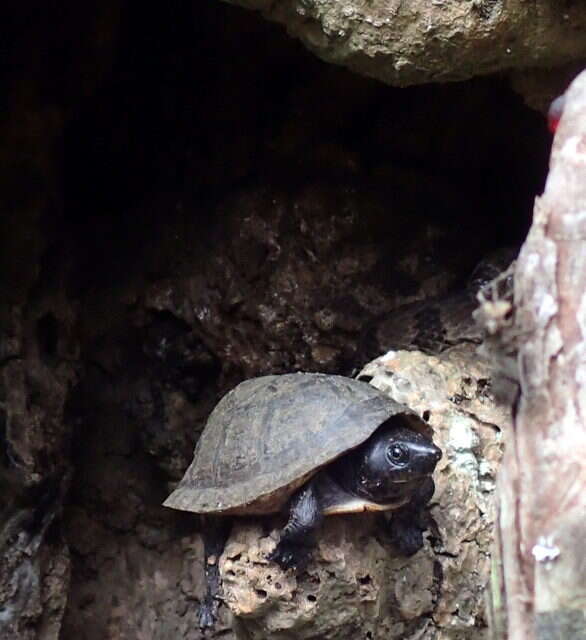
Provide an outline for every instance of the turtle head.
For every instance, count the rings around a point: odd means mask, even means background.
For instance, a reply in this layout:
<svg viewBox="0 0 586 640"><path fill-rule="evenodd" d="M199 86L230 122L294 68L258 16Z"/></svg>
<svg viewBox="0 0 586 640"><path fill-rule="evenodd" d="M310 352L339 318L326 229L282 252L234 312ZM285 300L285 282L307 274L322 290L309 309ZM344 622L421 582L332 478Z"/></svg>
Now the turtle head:
<svg viewBox="0 0 586 640"><path fill-rule="evenodd" d="M437 463L442 458L442 452L432 441L421 434L405 426L398 419L393 419L382 425L363 445L356 450L354 483L353 491L374 502L381 503L407 497L420 485L422 480L433 473Z"/></svg>

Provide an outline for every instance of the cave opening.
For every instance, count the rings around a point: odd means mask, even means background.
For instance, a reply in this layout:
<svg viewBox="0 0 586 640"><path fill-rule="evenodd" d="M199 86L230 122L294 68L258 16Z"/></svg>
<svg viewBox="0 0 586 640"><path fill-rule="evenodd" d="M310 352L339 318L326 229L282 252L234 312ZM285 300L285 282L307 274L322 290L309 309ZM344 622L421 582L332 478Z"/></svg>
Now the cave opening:
<svg viewBox="0 0 586 640"><path fill-rule="evenodd" d="M260 189L280 191L293 203L309 185L325 185L341 194L351 191L366 202L352 213L363 218L362 229L372 227L398 262L408 240L427 226L427 240L421 240L420 261L465 272L491 248L519 243L528 226L534 198L542 190L550 141L542 115L526 107L503 79L492 77L457 83L400 88L390 87L317 60L278 26L259 20L255 14L219 3L176 3L171 12L142 8L130 1L124 10L113 67L96 94L85 100L67 126L64 143L65 224L75 257L70 277L73 295L136 276L154 279L192 267L186 246L212 242L237 204L224 206L233 195ZM325 206L332 215L350 206L343 198Z"/></svg>

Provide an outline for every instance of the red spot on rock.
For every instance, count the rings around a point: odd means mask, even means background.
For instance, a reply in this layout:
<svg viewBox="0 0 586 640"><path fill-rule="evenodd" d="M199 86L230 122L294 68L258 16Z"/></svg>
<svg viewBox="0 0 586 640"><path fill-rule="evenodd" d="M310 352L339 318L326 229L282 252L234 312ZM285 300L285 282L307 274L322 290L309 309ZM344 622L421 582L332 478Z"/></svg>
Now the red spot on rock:
<svg viewBox="0 0 586 640"><path fill-rule="evenodd" d="M566 95L562 94L552 101L547 114L548 126L549 130L553 133L557 130L563 111L565 102L565 96Z"/></svg>

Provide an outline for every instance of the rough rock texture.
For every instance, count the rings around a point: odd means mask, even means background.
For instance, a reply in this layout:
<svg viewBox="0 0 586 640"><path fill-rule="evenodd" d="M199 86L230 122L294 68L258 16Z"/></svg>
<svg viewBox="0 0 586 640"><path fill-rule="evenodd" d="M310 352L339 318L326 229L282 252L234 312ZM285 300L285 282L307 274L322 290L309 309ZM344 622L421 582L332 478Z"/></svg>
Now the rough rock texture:
<svg viewBox="0 0 586 640"><path fill-rule="evenodd" d="M495 545L500 563L495 564L495 579L491 591L494 616L493 638L514 640L579 639L586 637L586 581L584 543L586 536L586 430L584 381L586 377L586 255L583 248L586 229L586 70L575 79L565 94L565 103L552 150L549 174L543 195L536 199L533 223L515 266L513 297L506 300L510 311L497 320L492 331L499 363L510 363L519 380L519 392L499 481L499 514Z"/></svg>
<svg viewBox="0 0 586 640"><path fill-rule="evenodd" d="M43 360L55 357L42 339L35 343L38 353L27 353L23 347L22 324L17 324L11 337L16 351L4 361L0 374L0 421L2 445L0 476L1 495L0 500L1 525L0 538L0 636L15 638L36 638L39 628L45 638L57 639L66 602L70 567L68 550L59 530L52 526L61 509L64 496L69 484L70 465L62 453L67 447L67 432L64 423L64 407L69 386L75 379L75 370L70 364L55 368ZM63 356L67 350L63 345L53 345ZM65 323L62 328L64 338L67 330Z"/></svg>
<svg viewBox="0 0 586 640"><path fill-rule="evenodd" d="M384 540L384 527L377 526L374 517L330 517L320 531L319 544L314 554L314 560L305 572L298 576L283 572L273 563L267 563L265 555L273 549L277 539L263 536L260 526L252 524L238 525L230 539L221 560L221 568L226 602L237 618L234 624L239 638L288 640L316 638L348 640L355 638L403 638L408 629L422 628L420 617L432 613L434 597L437 593L437 577L434 573L433 556L421 554L416 565L403 558L392 558L389 552L389 543Z"/></svg>
<svg viewBox="0 0 586 640"><path fill-rule="evenodd" d="M21 640L39 638L54 640L59 637L69 587L70 553L58 524L72 469L69 453L70 429L66 419L66 404L78 374L78 344L75 337L76 308L64 292L61 266L50 259L50 249L59 221L63 194L60 189L61 166L56 160L55 151L68 118L84 96L94 91L111 64L119 13L114 3L87 3L82 9L74 2L63 2L59 12L25 3L8 3L0 10L3 27L2 110L0 121L0 544L0 637ZM85 74L88 66L93 69L93 74Z"/></svg>
<svg viewBox="0 0 586 640"><path fill-rule="evenodd" d="M333 638L479 638L485 633L484 596L490 568L490 549L495 513L493 502L496 470L501 456L501 431L510 427L510 406L498 403L491 394L490 366L478 358L474 345L462 344L435 356L415 351L392 351L365 366L359 375L397 400L415 409L435 430L435 439L446 453L435 474L437 486L431 509L432 523L425 548L411 559L396 557L381 522L365 516L329 517L323 524L314 558L307 570L296 577L265 561L276 542L276 530L268 536L255 524L237 524L220 562L227 604L236 616L240 637L258 639Z"/></svg>
<svg viewBox="0 0 586 640"><path fill-rule="evenodd" d="M359 349L359 356L363 362L390 350L420 350L429 354L438 354L462 342L480 345L483 339L484 330L475 320L473 315L478 305L477 295L491 281L507 269L517 254L517 249L509 246L490 253L478 263L464 285L447 294L427 297L422 300L401 306L392 312L381 315L365 327Z"/></svg>
<svg viewBox="0 0 586 640"><path fill-rule="evenodd" d="M438 505L432 512L438 526L442 543L439 549L442 583L433 617L447 638L459 631L474 634L473 627L484 627L484 593L488 578L492 537L495 514L494 500L495 478L502 451L502 435L510 426L510 405L495 399L492 390L492 366L480 357L474 344L461 344L437 356L427 356L414 352L390 352L364 369L360 375L374 376L371 383L387 392L397 400L415 408L436 429L438 443L447 454L437 475L435 501Z"/></svg>
<svg viewBox="0 0 586 640"><path fill-rule="evenodd" d="M229 0L248 8L260 10L268 18L284 24L290 34L299 38L313 52L326 61L344 65L353 70L391 84L403 86L434 81L460 80L483 74L516 69L548 68L586 59L586 11L582 3L548 0L537 4L520 0L467 0L463 2L418 0L342 0Z"/></svg>

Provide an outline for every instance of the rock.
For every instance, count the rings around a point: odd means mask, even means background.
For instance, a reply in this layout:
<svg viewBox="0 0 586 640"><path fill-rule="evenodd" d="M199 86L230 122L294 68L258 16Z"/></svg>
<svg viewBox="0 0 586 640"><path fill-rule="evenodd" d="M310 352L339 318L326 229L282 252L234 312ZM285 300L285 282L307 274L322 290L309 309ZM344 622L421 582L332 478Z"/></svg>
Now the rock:
<svg viewBox="0 0 586 640"><path fill-rule="evenodd" d="M432 514L437 524L440 541L434 548L440 568L438 595L433 612L433 621L446 637L478 637L479 628L484 627L484 589L489 576L490 550L495 513L494 498L496 471L502 455L502 433L511 427L510 406L494 398L492 391L492 373L490 364L478 357L475 345L460 344L435 357L417 352L391 351L366 366L359 375L372 376L371 383L417 411L434 429L438 443L445 453L436 473L436 492L432 501Z"/></svg>
<svg viewBox="0 0 586 640"><path fill-rule="evenodd" d="M83 9L66 2L58 14L11 3L2 7L2 20L5 27L5 71L2 75L3 108L0 123L0 206L3 211L0 222L0 637L16 640L58 640L70 585L70 554L59 527L59 518L70 477L70 427L65 416L69 392L77 380L79 347L73 328L77 318L63 281L64 263L54 259L55 232L62 214L62 167L56 149L63 145L63 132L73 109L91 94L111 65L119 12L117 2L108 1L99 6L86 5Z"/></svg>
<svg viewBox="0 0 586 640"><path fill-rule="evenodd" d="M221 570L226 601L238 621L235 626L239 637L255 639L302 640L318 637L328 639L379 638L381 631L393 625L392 608L399 612L404 620L412 620L431 612L434 588L433 559L428 555L413 565L403 558L393 558L384 542L377 540L374 534L378 529L375 517L342 517L328 518L322 529L311 566L297 577L292 571L284 572L275 564L267 562L266 556L276 544L276 531L265 537L257 524L238 524L221 558Z"/></svg>
<svg viewBox="0 0 586 640"><path fill-rule="evenodd" d="M539 9L523 0L515 0L505 3L500 0L475 0L464 2L417 0L375 0L366 3L362 0L284 0L276 3L265 0L229 0L246 8L259 10L269 19L284 24L290 34L300 39L311 51L324 60L346 66L352 70L390 84L403 86L422 83L460 80L479 75L520 69L549 68L584 59L586 55L586 40L583 35L586 24L586 8L578 3L561 6L557 0L541 2Z"/></svg>
<svg viewBox="0 0 586 640"><path fill-rule="evenodd" d="M6 355L0 367L0 636L17 640L32 640L39 637L37 630L42 629L42 640L57 640L67 600L70 571L70 557L68 549L55 523L60 515L64 497L69 485L70 467L63 453L67 440L67 429L63 418L69 389L76 379L75 365L64 361L69 354L72 313L68 305L57 298L45 300L29 309L25 319L21 313L10 314L13 321L0 336L0 348ZM53 318L58 327L57 340L48 339L42 328L46 318ZM35 327L32 342L27 334L27 325ZM59 364L51 362L56 357L63 358Z"/></svg>

